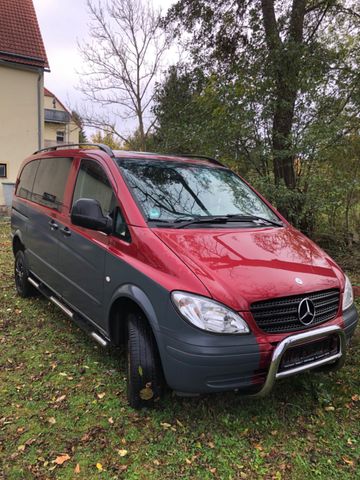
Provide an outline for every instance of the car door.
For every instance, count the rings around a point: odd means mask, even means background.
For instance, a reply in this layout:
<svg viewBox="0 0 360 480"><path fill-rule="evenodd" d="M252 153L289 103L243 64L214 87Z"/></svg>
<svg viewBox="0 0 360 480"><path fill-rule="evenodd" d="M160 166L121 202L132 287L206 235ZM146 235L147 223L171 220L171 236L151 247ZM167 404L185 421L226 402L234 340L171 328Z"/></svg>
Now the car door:
<svg viewBox="0 0 360 480"><path fill-rule="evenodd" d="M68 157L53 157L40 159L35 176L31 193L28 194L27 210L29 218L27 225L26 235L25 239L27 256L29 263L30 270L44 283L56 292L59 292L61 288L61 276L59 272L58 251L59 229L58 217L59 217L63 208L64 193L73 159Z"/></svg>
<svg viewBox="0 0 360 480"><path fill-rule="evenodd" d="M88 318L100 325L103 323L103 301L105 257L108 246L108 236L104 233L73 225L69 216L67 222L61 221L59 245L59 264L60 272L63 278L61 296L72 306ZM112 185L104 168L97 160L85 158L81 159L75 183L70 210L73 204L80 198L91 198L99 201L104 215L110 215L116 206L115 196Z"/></svg>

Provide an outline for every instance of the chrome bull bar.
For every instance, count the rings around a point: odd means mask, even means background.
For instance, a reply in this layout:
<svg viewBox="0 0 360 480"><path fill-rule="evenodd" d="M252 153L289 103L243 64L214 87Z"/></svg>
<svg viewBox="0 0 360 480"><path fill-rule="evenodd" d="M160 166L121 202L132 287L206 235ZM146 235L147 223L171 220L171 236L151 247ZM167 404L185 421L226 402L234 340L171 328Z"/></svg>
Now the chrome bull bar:
<svg viewBox="0 0 360 480"><path fill-rule="evenodd" d="M344 331L338 326L333 325L319 328L306 332L289 336L280 342L274 349L270 366L265 382L260 391L249 396L254 397L264 397L270 392L274 384L277 379L285 378L309 370L327 365L331 366L335 369L339 368L344 364L346 353L346 337ZM339 341L339 350L336 354L294 367L282 372L278 371L282 359L286 351L291 347L308 344L319 339L324 339L334 334L338 335Z"/></svg>

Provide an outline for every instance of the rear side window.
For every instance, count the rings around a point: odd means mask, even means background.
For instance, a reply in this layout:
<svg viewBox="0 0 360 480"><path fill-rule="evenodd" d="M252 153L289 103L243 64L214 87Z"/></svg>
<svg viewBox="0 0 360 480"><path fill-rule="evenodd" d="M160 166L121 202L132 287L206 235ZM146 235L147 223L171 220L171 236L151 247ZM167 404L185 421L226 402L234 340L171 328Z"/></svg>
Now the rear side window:
<svg viewBox="0 0 360 480"><path fill-rule="evenodd" d="M39 159L34 161L32 161L25 166L22 171L20 177L16 192L17 196L29 200L31 200L32 191L35 178L39 163Z"/></svg>
<svg viewBox="0 0 360 480"><path fill-rule="evenodd" d="M65 189L72 161L72 158L55 157L57 158L48 158L41 160L36 176L33 189L32 200L37 203L57 210L62 206Z"/></svg>
<svg viewBox="0 0 360 480"><path fill-rule="evenodd" d="M89 198L98 200L101 206L103 214L106 215L113 214L116 203L115 197L110 183L105 172L99 164L95 161L87 159L83 159L81 163L75 187L73 199L73 205L79 198Z"/></svg>

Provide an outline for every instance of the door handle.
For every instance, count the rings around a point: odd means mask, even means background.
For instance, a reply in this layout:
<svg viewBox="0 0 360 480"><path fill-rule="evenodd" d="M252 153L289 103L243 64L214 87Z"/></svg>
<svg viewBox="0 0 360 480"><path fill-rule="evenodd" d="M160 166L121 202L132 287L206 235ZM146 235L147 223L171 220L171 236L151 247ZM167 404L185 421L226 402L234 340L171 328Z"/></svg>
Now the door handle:
<svg viewBox="0 0 360 480"><path fill-rule="evenodd" d="M54 220L50 220L48 223L52 231L54 231L58 229L59 227L59 226Z"/></svg>
<svg viewBox="0 0 360 480"><path fill-rule="evenodd" d="M61 228L60 231L61 231L63 235L68 237L71 236L71 230L67 227L63 227L65 228Z"/></svg>

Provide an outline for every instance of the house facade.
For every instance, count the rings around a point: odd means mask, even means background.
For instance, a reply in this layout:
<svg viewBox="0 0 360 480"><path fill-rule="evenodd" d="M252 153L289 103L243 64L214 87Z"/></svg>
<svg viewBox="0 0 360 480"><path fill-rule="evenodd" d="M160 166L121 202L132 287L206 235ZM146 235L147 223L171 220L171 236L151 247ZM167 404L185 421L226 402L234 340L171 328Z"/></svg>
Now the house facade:
<svg viewBox="0 0 360 480"><path fill-rule="evenodd" d="M8 204L14 182L23 159L32 152L44 146L44 72L49 70L48 61L32 0L0 0L0 165L0 206Z"/></svg>
<svg viewBox="0 0 360 480"><path fill-rule="evenodd" d="M44 146L48 147L63 143L79 143L79 138L80 128L74 121L70 113L57 97L46 88L44 90L44 119L45 123L44 134Z"/></svg>

